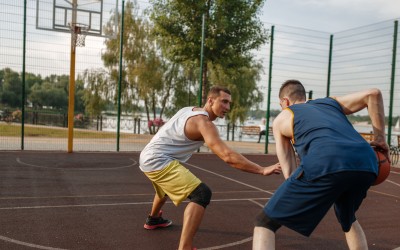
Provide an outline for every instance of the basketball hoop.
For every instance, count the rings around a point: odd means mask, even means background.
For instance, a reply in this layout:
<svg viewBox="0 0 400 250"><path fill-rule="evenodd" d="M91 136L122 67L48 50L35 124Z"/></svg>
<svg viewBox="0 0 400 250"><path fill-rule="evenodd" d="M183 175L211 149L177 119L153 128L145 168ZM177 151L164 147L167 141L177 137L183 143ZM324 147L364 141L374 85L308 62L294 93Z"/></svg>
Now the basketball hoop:
<svg viewBox="0 0 400 250"><path fill-rule="evenodd" d="M85 45L85 39L88 32L90 28L89 26L84 24L78 23L72 23L70 27L71 27L72 43L75 47L84 47Z"/></svg>

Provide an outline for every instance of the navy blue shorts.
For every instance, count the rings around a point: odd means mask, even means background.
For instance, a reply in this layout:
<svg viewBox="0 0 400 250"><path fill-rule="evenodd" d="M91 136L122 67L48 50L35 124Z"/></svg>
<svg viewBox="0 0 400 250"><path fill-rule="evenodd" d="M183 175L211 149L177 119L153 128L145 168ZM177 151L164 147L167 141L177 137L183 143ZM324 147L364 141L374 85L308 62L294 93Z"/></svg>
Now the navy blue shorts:
<svg viewBox="0 0 400 250"><path fill-rule="evenodd" d="M375 173L355 171L345 171L327 175L311 181L305 181L301 174L302 169L298 168L277 190L268 203L264 206L264 211L269 218L305 236L310 236L319 223L326 214L333 204L334 205L336 216L344 232L348 232L356 219L355 214L366 195L369 188L376 178Z"/></svg>

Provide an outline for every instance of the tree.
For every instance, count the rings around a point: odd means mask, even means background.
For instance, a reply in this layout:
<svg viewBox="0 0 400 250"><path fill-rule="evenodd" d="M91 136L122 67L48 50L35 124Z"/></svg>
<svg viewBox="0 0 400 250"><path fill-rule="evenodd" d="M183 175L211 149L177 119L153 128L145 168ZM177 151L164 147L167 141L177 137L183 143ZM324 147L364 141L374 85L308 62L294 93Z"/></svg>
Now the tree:
<svg viewBox="0 0 400 250"><path fill-rule="evenodd" d="M54 85L54 83L48 81L44 81L43 84L36 84L32 86L31 92L29 96L30 101L35 108L44 108L44 107L57 109L60 110L67 110L68 104L68 96L63 88L58 87Z"/></svg>
<svg viewBox="0 0 400 250"><path fill-rule="evenodd" d="M166 115L170 117L174 115L178 110L186 106L197 106L197 101L195 89L196 83L196 77L199 73L198 69L193 65L188 64L188 65L183 66L183 70L181 70L179 75L176 79L174 86L173 94L171 100L171 107L166 110Z"/></svg>
<svg viewBox="0 0 400 250"><path fill-rule="evenodd" d="M5 68L5 69L0 71L0 76L1 76L0 80L1 84L0 92L1 104L10 107L14 108L19 107L21 106L22 94L22 84L20 76L18 72L16 72L9 68Z"/></svg>
<svg viewBox="0 0 400 250"><path fill-rule="evenodd" d="M42 80L40 76L36 77L30 76L36 80L32 87L30 88L28 97L28 101L32 103L33 107L38 108L42 108L46 107L59 110L66 111L68 108L68 99L69 75L51 75L46 77ZM84 109L84 104L82 100L82 95L83 85L82 81L78 80L75 87L75 110L81 113Z"/></svg>
<svg viewBox="0 0 400 250"><path fill-rule="evenodd" d="M83 101L86 113L93 116L100 116L102 111L105 110L107 104L109 99L109 95L111 91L108 88L108 76L107 72L102 69L94 70L88 69L84 71L83 76L78 76L78 81L83 82L85 87L82 91L82 101Z"/></svg>
<svg viewBox="0 0 400 250"><path fill-rule="evenodd" d="M221 72L225 72L225 75L239 69L247 68L251 71L252 61L251 51L259 48L262 44L266 42L268 37L267 32L263 27L257 16L263 5L266 0L202 0L198 1L188 0L149 0L153 5L150 16L155 26L155 33L163 41L162 48L167 57L172 61L180 63L189 62L195 62L199 65L201 45L202 23L202 16L205 15L206 19L204 58L204 64L202 77L203 83L202 103L204 104L207 92L209 88L207 80L209 67L213 67ZM234 78L226 78L227 82L222 83L223 85L242 85L246 83L234 81ZM252 93L257 90L256 84L252 84L253 87L247 90ZM245 103L250 100L246 98L239 103ZM239 110L243 107L235 106ZM240 94L239 96L234 98L241 98ZM238 86L239 89L243 88Z"/></svg>
<svg viewBox="0 0 400 250"><path fill-rule="evenodd" d="M38 108L42 109L44 107L50 107L60 109L66 109L68 101L67 97L65 96L65 92L61 89L54 88L51 83L47 82L42 83L44 84L36 84L32 86L31 93L29 94L29 98L34 108Z"/></svg>
<svg viewBox="0 0 400 250"><path fill-rule="evenodd" d="M162 120L162 116L171 97L175 83L181 69L178 64L172 63L164 58L159 48L160 43L152 34L152 25L147 21L137 17L136 2L128 2L125 9L124 19L125 27L124 25L123 50L123 67L121 87L121 101L122 107L125 112L134 112L139 109L140 104L144 106L148 121L153 121L157 119ZM114 38L106 39L107 50L102 55L103 62L110 72L111 81L107 84L114 84L115 88L118 82L119 72L119 53L120 49L119 44L119 34ZM113 25L114 17L110 21L106 26L105 32L108 33ZM157 132L158 128L149 123L149 131L153 134ZM113 99L116 101L117 96ZM122 32L119 29L118 33Z"/></svg>
<svg viewBox="0 0 400 250"><path fill-rule="evenodd" d="M137 70L141 63L138 60L144 52L142 46L140 43L140 37L144 34L140 34L140 29L142 21L139 17L135 19L137 15L136 2L127 2L124 15L124 30L122 60L121 103L122 107L126 112L135 111L134 104L138 99L137 87L135 86L137 82L137 78L132 75L129 78L129 73ZM116 35L105 42L107 49L102 55L102 59L105 66L109 69L111 81L107 83L114 86L114 88L108 88L117 90L118 88L119 75L120 41L121 26L120 25ZM105 31L106 34L112 31L113 23L116 19L112 17L106 26ZM114 102L117 103L117 91L114 94Z"/></svg>
<svg viewBox="0 0 400 250"><path fill-rule="evenodd" d="M149 121L155 121L157 118L157 110L159 114L158 120L162 120L163 113L167 103L169 100L174 84L174 80L179 72L179 66L175 64L171 64L163 60L158 56L156 54L154 50L150 50L145 57L142 58L142 66L137 76L138 78L138 87L139 97L144 101L144 105L147 117ZM158 130L160 126L155 126L154 122L149 122L149 130L151 134L155 134ZM135 73L131 72L134 74L130 77L135 77Z"/></svg>
<svg viewBox="0 0 400 250"><path fill-rule="evenodd" d="M256 84L260 79L260 74L262 66L260 63L252 63L250 67L232 68L224 69L218 65L213 68L210 78L215 84L222 85L225 83L230 83L226 86L232 91L232 99L231 112L228 113L228 119L231 121L238 121L243 122L247 117L248 112L254 104L262 102L263 99L262 94L257 88Z"/></svg>
<svg viewBox="0 0 400 250"><path fill-rule="evenodd" d="M25 92L27 97L30 94L31 88L34 84L39 83L37 84L42 84L43 80L40 74L38 75L32 74L34 73L28 73L28 71L25 75Z"/></svg>

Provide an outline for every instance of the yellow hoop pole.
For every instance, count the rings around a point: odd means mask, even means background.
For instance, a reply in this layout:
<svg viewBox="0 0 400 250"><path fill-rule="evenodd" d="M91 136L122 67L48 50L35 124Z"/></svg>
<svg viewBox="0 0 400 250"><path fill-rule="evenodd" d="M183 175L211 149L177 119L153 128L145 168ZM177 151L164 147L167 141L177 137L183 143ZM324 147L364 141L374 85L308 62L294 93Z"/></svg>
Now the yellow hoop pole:
<svg viewBox="0 0 400 250"><path fill-rule="evenodd" d="M68 153L72 153L73 151L73 140L74 118L74 105L75 83L75 54L76 48L74 36L75 29L74 25L72 28L73 32L71 34L71 45L70 66L70 70L69 89L68 112ZM73 0L72 23L73 26L76 22L76 14L77 0Z"/></svg>
<svg viewBox="0 0 400 250"><path fill-rule="evenodd" d="M68 153L74 152L73 151L73 139L74 119L74 103L75 83L75 48L72 48L73 47L75 47L75 45L71 45L71 52L70 67L69 91L68 114Z"/></svg>

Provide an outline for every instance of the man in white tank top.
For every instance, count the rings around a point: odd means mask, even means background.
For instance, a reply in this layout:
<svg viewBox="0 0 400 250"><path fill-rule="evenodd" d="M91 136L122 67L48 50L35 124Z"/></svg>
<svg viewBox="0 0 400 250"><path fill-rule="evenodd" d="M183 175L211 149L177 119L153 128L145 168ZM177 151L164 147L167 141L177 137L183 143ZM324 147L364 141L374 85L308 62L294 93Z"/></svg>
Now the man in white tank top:
<svg viewBox="0 0 400 250"><path fill-rule="evenodd" d="M153 184L156 192L153 203L152 209L143 228L152 229L171 226L172 222L162 218L161 208L169 197L177 207L184 199L190 199L184 213L183 226L179 245L179 249L193 249L192 242L201 221L206 207L210 202L212 193L208 186L201 181L180 163L186 162L196 150L206 143L208 147L224 161L233 167L246 172L264 175L279 174L281 170L279 164L263 167L249 160L226 145L220 138L217 128L213 122L217 118L223 118L230 109L231 95L228 89L215 86L208 92L207 102L203 108L193 107L186 107L177 112L157 133L140 154L140 168Z"/></svg>

